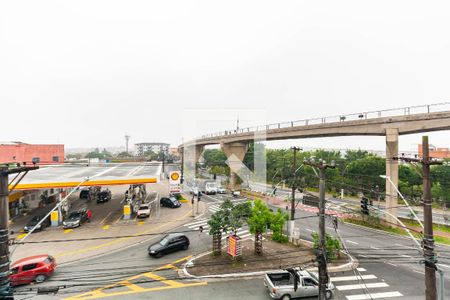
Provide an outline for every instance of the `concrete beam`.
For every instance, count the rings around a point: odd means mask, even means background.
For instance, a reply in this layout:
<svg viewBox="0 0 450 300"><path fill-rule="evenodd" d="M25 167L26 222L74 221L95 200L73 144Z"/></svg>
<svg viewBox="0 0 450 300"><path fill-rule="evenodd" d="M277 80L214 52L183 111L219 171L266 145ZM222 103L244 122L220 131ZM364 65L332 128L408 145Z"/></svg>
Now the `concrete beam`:
<svg viewBox="0 0 450 300"><path fill-rule="evenodd" d="M264 127L260 129L264 129L266 134L266 140L276 140L302 138L329 137L340 136L385 136L387 129L396 129L400 135L446 130L450 130L450 111L446 112L441 112L389 117L357 120L351 121L335 122L307 125L280 127L282 128ZM198 145L204 145L228 143L241 142L247 143L254 140L255 132L251 131L204 138L191 141ZM190 145L190 141L185 144Z"/></svg>
<svg viewBox="0 0 450 300"><path fill-rule="evenodd" d="M248 143L221 143L221 147L227 157L229 168L230 166L230 179L229 188L234 190L239 188L240 186L237 179L238 178L238 174L243 165L243 160L248 149Z"/></svg>
<svg viewBox="0 0 450 300"><path fill-rule="evenodd" d="M197 177L198 173L198 163L203 153L205 145L191 145L186 147L186 146L182 148L183 150L183 171L186 175L184 176L188 177L192 176L193 177Z"/></svg>
<svg viewBox="0 0 450 300"><path fill-rule="evenodd" d="M398 129L386 129L386 176L390 178L390 182L387 178L386 181L386 211L393 215L397 217L397 208L398 204L397 201L398 197L397 193L396 188L398 188L398 160L394 160L393 157L398 157L398 135L399 137ZM393 225L397 224L397 220L386 213L385 218L388 223ZM395 187L391 184L393 183Z"/></svg>

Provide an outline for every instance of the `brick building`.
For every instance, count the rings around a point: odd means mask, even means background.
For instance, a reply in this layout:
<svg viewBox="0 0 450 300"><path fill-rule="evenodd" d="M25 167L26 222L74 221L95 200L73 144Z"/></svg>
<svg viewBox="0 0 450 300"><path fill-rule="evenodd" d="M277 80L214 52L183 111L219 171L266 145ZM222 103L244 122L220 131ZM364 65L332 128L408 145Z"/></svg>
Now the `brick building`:
<svg viewBox="0 0 450 300"><path fill-rule="evenodd" d="M450 152L449 148L438 148L432 145L430 145L429 148L429 156L433 158L437 158L441 159L450 158ZM418 156L421 157L423 156L422 147L422 146L420 143L418 146Z"/></svg>
<svg viewBox="0 0 450 300"><path fill-rule="evenodd" d="M28 144L20 142L0 142L0 163L21 163L26 162L27 164L31 164L34 162L39 165L52 164L60 164L64 163L64 144Z"/></svg>

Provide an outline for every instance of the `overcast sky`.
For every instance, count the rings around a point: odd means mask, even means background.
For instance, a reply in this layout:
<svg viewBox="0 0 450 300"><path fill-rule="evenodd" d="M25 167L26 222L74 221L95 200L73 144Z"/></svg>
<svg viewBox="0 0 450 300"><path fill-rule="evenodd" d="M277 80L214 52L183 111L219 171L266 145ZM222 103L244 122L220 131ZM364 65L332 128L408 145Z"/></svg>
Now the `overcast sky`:
<svg viewBox="0 0 450 300"><path fill-rule="evenodd" d="M184 115L188 110L224 110L220 120L198 129L200 134L235 127L237 115L241 109L266 111L261 120L241 119L241 126L258 125L259 121L276 122L450 101L450 6L447 2L397 1L163 1L43 1L1 1L0 8L0 110L3 127L0 131L0 141L17 140L33 143L64 143L67 147L124 146L124 133L131 134L131 142L158 141L180 144L188 118ZM273 146L298 145L342 148L384 149L384 138L349 137L278 142ZM440 146L450 146L449 131L429 134L431 143ZM400 148L407 150L420 141L420 135L401 137Z"/></svg>

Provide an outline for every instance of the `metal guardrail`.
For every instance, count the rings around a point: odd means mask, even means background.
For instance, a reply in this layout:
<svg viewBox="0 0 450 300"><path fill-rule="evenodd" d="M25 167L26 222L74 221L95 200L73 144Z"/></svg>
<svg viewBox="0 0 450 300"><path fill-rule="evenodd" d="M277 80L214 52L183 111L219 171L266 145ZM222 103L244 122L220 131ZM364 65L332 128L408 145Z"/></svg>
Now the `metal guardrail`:
<svg viewBox="0 0 450 300"><path fill-rule="evenodd" d="M329 123L342 122L389 117L394 117L437 112L450 111L450 102L442 102L444 103L439 103L427 105L413 106L399 108L365 112L343 115L339 115L317 118L298 120L287 122L274 123L270 124L236 129L232 130L216 132L214 133L203 135L196 139L201 139L226 136L233 134L238 134L251 132L266 131L272 129L279 129L300 126L316 125Z"/></svg>

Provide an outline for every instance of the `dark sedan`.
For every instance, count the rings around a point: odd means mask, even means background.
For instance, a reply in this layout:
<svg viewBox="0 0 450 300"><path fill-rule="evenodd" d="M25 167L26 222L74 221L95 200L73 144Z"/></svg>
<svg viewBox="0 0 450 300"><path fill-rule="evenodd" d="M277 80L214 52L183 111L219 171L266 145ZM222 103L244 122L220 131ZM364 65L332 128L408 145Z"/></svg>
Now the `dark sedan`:
<svg viewBox="0 0 450 300"><path fill-rule="evenodd" d="M86 222L88 218L87 215L87 211L85 210L78 210L80 211L75 211L69 214L69 216L65 219L63 223L63 227L64 229L71 228L75 228L81 226L82 223Z"/></svg>
<svg viewBox="0 0 450 300"><path fill-rule="evenodd" d="M174 197L168 197L170 198L164 197L163 196L160 200L160 204L162 207L177 208L181 206L181 202Z"/></svg>
<svg viewBox="0 0 450 300"><path fill-rule="evenodd" d="M98 195L97 199L97 203L102 203L110 201L112 197L111 193L112 192L108 190L106 191L101 191Z"/></svg>
<svg viewBox="0 0 450 300"><path fill-rule="evenodd" d="M46 216L44 215L41 215L33 217L29 222L28 222L24 228L24 231L27 232L31 231L33 227L34 227ZM33 232L40 231L44 229L49 226L50 226L51 222L49 217L47 217L42 223L37 226Z"/></svg>
<svg viewBox="0 0 450 300"><path fill-rule="evenodd" d="M152 245L148 248L148 252L150 256L156 257L160 257L166 254L177 251L182 250L187 250L190 244L189 240L184 234L178 233L174 233L165 236L158 242Z"/></svg>

